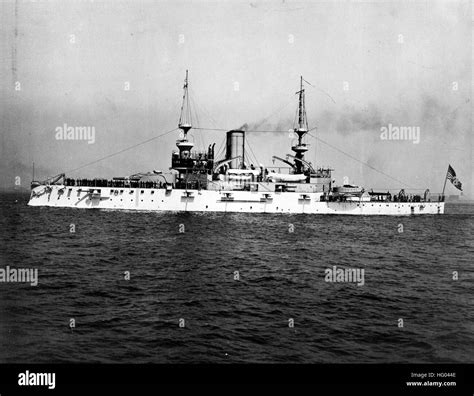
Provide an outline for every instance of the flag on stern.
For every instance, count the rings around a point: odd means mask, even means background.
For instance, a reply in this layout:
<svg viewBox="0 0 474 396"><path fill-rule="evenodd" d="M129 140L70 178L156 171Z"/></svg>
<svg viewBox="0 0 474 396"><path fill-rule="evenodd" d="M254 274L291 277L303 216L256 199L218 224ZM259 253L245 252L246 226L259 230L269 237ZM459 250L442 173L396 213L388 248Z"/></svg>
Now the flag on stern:
<svg viewBox="0 0 474 396"><path fill-rule="evenodd" d="M451 182L455 187L461 191L462 191L462 184L459 179L456 178L456 174L453 168L449 164L447 174L447 179L451 181Z"/></svg>

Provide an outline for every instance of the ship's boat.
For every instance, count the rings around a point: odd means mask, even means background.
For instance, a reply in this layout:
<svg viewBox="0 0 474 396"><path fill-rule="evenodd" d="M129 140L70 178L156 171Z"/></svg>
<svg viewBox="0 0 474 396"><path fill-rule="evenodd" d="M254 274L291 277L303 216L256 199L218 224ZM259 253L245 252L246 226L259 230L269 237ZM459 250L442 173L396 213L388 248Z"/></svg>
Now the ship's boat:
<svg viewBox="0 0 474 396"><path fill-rule="evenodd" d="M359 202L367 202L371 201L371 197L369 193L368 192L364 192L361 194L351 194L346 196L346 201Z"/></svg>
<svg viewBox="0 0 474 396"><path fill-rule="evenodd" d="M363 187L351 185L350 184L346 184L342 186L334 186L333 188L333 192L337 194L360 194L364 191Z"/></svg>
<svg viewBox="0 0 474 396"><path fill-rule="evenodd" d="M229 169L227 173L227 174L232 175L246 175L257 176L261 174L260 170L254 169Z"/></svg>
<svg viewBox="0 0 474 396"><path fill-rule="evenodd" d="M268 176L268 180L272 182L302 182L306 180L307 178L305 175L301 174L292 174L274 173L270 173Z"/></svg>

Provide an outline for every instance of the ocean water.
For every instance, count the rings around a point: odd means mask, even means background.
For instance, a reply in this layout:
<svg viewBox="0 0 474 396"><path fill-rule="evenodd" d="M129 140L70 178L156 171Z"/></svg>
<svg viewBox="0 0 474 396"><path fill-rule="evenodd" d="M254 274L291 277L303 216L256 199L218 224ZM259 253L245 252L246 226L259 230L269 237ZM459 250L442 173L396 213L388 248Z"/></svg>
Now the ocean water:
<svg viewBox="0 0 474 396"><path fill-rule="evenodd" d="M38 269L38 285L0 282L0 363L7 363L252 363L415 363L474 362L474 204L446 204L446 215L411 217L373 217L247 214L208 214L129 212L27 207L28 194L6 193L0 195L0 267ZM325 281L325 270L334 267L364 269L364 284ZM457 271L458 279L453 280L453 271Z"/></svg>

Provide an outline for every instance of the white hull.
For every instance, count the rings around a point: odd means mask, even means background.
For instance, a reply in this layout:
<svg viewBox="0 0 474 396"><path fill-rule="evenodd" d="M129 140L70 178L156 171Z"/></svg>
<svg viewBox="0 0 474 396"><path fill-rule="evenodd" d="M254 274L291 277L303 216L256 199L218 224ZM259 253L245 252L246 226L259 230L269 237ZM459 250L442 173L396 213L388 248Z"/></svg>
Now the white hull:
<svg viewBox="0 0 474 396"><path fill-rule="evenodd" d="M321 193L269 192L194 190L177 190L130 188L94 187L77 187L54 185L48 187L40 186L33 189L28 205L33 206L65 207L87 209L162 211L217 212L278 213L286 213L368 215L393 215L444 214L444 202L380 202L376 201L366 202L320 202Z"/></svg>

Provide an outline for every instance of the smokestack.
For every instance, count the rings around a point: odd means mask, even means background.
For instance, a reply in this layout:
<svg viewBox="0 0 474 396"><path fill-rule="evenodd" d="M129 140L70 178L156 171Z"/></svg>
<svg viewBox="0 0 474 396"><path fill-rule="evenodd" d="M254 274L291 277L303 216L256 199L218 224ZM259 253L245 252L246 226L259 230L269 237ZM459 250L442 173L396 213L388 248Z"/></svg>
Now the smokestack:
<svg viewBox="0 0 474 396"><path fill-rule="evenodd" d="M236 159L230 162L229 167L233 169L239 168L239 164L243 164L244 162L245 135L245 131L241 130L232 130L227 132L226 153L226 159L234 158L240 156L240 159Z"/></svg>

